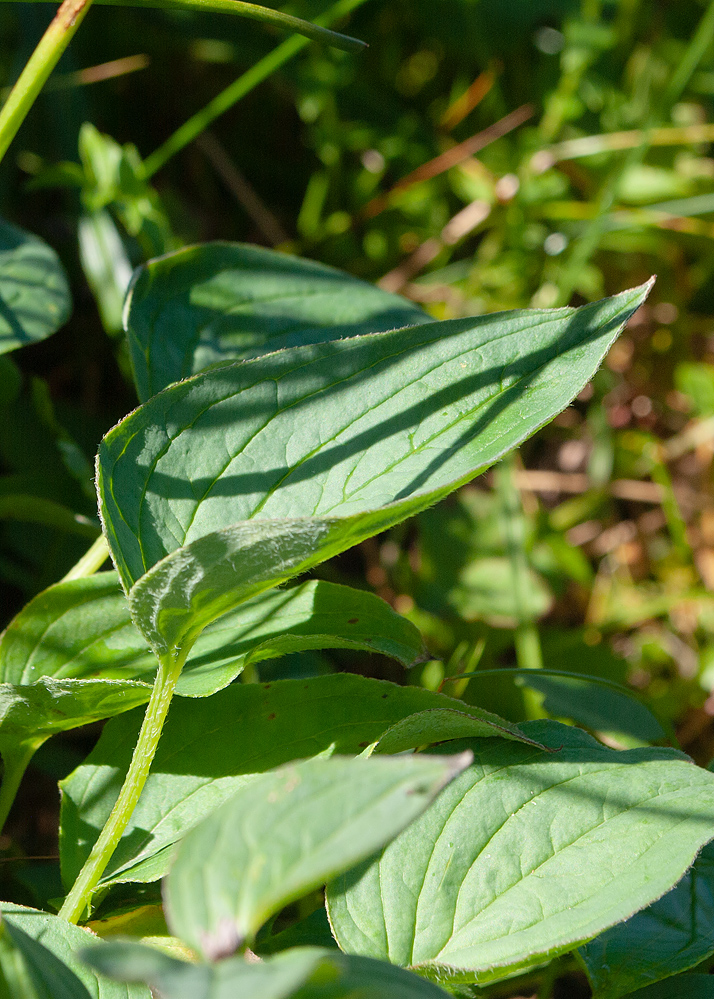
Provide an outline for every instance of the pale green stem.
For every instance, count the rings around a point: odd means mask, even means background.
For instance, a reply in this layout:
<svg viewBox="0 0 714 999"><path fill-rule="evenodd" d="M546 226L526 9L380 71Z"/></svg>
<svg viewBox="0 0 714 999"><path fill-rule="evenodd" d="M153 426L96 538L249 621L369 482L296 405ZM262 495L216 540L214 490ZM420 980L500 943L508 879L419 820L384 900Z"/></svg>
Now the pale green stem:
<svg viewBox="0 0 714 999"><path fill-rule="evenodd" d="M88 550L69 571L62 579L62 582L90 576L97 572L105 562L109 556L109 549L106 539L102 533L95 541Z"/></svg>
<svg viewBox="0 0 714 999"><path fill-rule="evenodd" d="M0 113L0 160L2 159L47 79L79 27L93 0L64 0L14 86Z"/></svg>
<svg viewBox="0 0 714 999"><path fill-rule="evenodd" d="M94 0L99 5L133 7L144 7L158 9L181 9L199 13L225 13L241 16L305 35L307 38L349 51L358 51L366 47L366 43L352 37L343 35L289 14L241 0ZM32 2L56 2L56 0L32 0ZM20 0L10 0L10 2L20 2Z"/></svg>
<svg viewBox="0 0 714 999"><path fill-rule="evenodd" d="M75 924L84 913L111 857L123 834L136 806L148 776L175 688L189 649L188 647L174 658L160 660L154 685L128 771L117 800L103 829L61 909L58 915Z"/></svg>
<svg viewBox="0 0 714 999"><path fill-rule="evenodd" d="M147 179L151 177L182 149L193 141L210 126L213 121L224 113L309 44L309 39L296 35L283 42L225 89L203 108L184 123L156 150L144 162L144 172ZM362 4L366 0L339 0L330 10L315 20L318 25L329 25Z"/></svg>
<svg viewBox="0 0 714 999"><path fill-rule="evenodd" d="M525 543L525 520L520 496L514 474L515 470L514 455L508 455L496 469L497 487L500 497L507 552L511 564L517 623L515 633L515 647L518 666L524 669L540 669L542 665L542 655L538 628L532 611L529 590L531 584L528 559ZM541 705L542 697L539 693L526 688L523 693L525 707L529 718L544 717Z"/></svg>
<svg viewBox="0 0 714 999"><path fill-rule="evenodd" d="M3 829L26 769L34 754L45 739L41 739L26 743L22 743L12 750L6 750L2 751L3 771L2 784L0 788L0 833Z"/></svg>

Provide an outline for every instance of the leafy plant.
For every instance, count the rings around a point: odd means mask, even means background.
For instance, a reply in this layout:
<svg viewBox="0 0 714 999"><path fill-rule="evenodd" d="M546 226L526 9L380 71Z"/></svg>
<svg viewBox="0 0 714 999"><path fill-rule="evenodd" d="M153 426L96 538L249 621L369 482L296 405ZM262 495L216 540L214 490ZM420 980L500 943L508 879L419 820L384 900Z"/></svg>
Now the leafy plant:
<svg viewBox="0 0 714 999"><path fill-rule="evenodd" d="M4 823L30 760L53 734L108 720L92 753L64 779L59 849L65 898L47 898L47 911L3 902L0 929L0 990L11 996L167 996L251 995L259 999L339 999L364 994L413 999L484 988L575 954L602 999L635 993L666 996L671 985L707 995L712 981L687 973L712 957L710 908L714 775L677 749L650 745L667 739L667 727L616 682L578 669L544 669L536 623L564 575L577 580L588 571L522 510L512 460L500 465L491 523L468 565L457 556L467 505L447 525L431 523L432 571L412 570L466 620L504 617L514 630L519 669L500 670L498 679L523 683L530 720L515 725L477 703L493 676L467 646L429 689L342 673L301 676L290 670L296 653L333 649L379 652L407 669L433 664L418 625L376 595L326 579L297 577L419 514L428 526L431 507L494 465L562 411L590 383L622 330L644 305L652 282L578 308L535 308L436 321L416 304L330 267L247 245L221 242L186 247L145 262L134 272L121 310L139 406L102 437L95 464L100 535L64 578L33 596L0 636L0 818ZM119 246L125 279L131 238L140 258L174 247L170 224L149 179L158 162L85 126L80 137L82 168L49 168L34 183L74 185L82 194L82 261L109 333L115 334L124 284L111 253L92 256L89 245ZM60 263L42 240L2 224L0 347L5 352L52 335L66 319L70 297ZM0 151L5 151L90 3L65 0L0 113ZM167 0L167 6L240 14L354 51L360 43L286 14L231 0ZM680 550L688 544L668 473L654 441L642 435L631 449L664 495L665 518ZM36 386L36 405L79 492L88 476L80 451ZM594 236L588 233L554 285L553 303L588 284L575 272ZM626 201L664 180L633 163L612 185ZM55 502L34 515L80 525L95 539L99 523ZM610 747L576 726L543 716L548 712L630 740L635 748ZM562 93L541 125L548 138L567 113ZM580 44L583 66L610 37L601 31ZM290 39L254 79L298 51ZM12 401L18 376L10 361L0 372ZM682 390L702 383L702 369L682 369ZM214 114L210 110L173 141L172 150ZM676 78L667 91L673 103L685 84ZM267 679L279 659L288 678ZM358 5L342 2L326 20ZM455 565L441 564L452 544Z"/></svg>

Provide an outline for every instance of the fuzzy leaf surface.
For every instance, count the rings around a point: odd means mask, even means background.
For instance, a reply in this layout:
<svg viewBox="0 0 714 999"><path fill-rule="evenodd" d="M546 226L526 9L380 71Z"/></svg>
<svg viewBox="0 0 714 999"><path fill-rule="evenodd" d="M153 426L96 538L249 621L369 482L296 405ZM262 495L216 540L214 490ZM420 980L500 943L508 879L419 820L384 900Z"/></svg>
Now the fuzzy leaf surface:
<svg viewBox="0 0 714 999"><path fill-rule="evenodd" d="M192 650L176 689L183 696L209 696L233 681L247 664L307 649L348 648L389 655L408 667L423 653L423 643L418 629L374 594L315 579L290 589L263 593L217 620L202 633ZM131 618L129 604L113 571L53 585L29 602L12 621L0 639L0 682L29 685L44 677L67 680L107 679L151 681L157 660Z"/></svg>
<svg viewBox="0 0 714 999"><path fill-rule="evenodd" d="M253 941L260 927L279 910L379 849L426 809L443 787L472 761L470 751L452 757L419 755L392 757L311 759L261 775L238 791L182 840L164 888L167 922L175 934L212 960L233 953L245 940Z"/></svg>
<svg viewBox="0 0 714 999"><path fill-rule="evenodd" d="M145 401L168 385L219 363L247 358L275 350L428 322L426 314L413 303L325 265L245 244L214 242L186 248L146 263L136 270L124 307L124 320L139 398Z"/></svg>
<svg viewBox="0 0 714 999"><path fill-rule="evenodd" d="M39 238L5 221L0 218L0 354L43 340L58 330L68 319L71 309L70 291L65 273L55 252Z"/></svg>
<svg viewBox="0 0 714 999"><path fill-rule="evenodd" d="M712 775L675 750L646 748L624 752L609 750L583 732L551 721L524 724L522 730L559 751L547 753L503 740L475 740L447 744L448 752L470 747L476 762L447 788L430 809L375 858L339 878L328 889L328 908L334 933L342 949L469 981L488 981L569 950L655 901L681 879L700 848L713 837L714 783Z"/></svg>
<svg viewBox="0 0 714 999"><path fill-rule="evenodd" d="M174 699L142 796L105 873L103 883L157 880L167 872L173 844L255 775L295 760L331 751L343 755L357 755L373 743L398 720L428 709L448 709L468 714L471 725L480 723L482 735L496 734L511 739L524 739L519 729L496 716L419 687L406 687L349 674L338 674L304 680L288 680L265 684L231 685L207 700ZM63 782L60 847L63 877L67 885L74 880L111 811L126 773L143 715L136 711L109 722L92 754Z"/></svg>
<svg viewBox="0 0 714 999"><path fill-rule="evenodd" d="M690 869L673 889L653 904L584 945L580 952L597 999L617 999L649 984L694 968L714 952L714 845L707 844Z"/></svg>
<svg viewBox="0 0 714 999"><path fill-rule="evenodd" d="M160 392L114 428L100 445L97 479L102 516L113 557L132 604L134 620L161 655L191 642L209 622L241 601L278 584L427 507L479 473L557 414L591 377L622 327L647 294L648 285L577 310L527 311L436 323L294 348L205 372Z"/></svg>

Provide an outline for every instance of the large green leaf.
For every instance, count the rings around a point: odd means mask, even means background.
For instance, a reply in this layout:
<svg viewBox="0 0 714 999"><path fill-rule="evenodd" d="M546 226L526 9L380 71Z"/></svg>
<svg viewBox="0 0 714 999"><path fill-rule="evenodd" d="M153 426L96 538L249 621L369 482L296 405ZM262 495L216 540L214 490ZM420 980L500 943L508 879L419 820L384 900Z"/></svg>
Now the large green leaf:
<svg viewBox="0 0 714 999"><path fill-rule="evenodd" d="M432 324L290 349L205 372L165 390L130 415L104 438L98 457L98 488L103 519L114 560L130 596L134 619L159 653L188 646L205 625L237 603L283 581L428 506L480 472L554 416L590 378L626 320L643 301L649 285L579 310L529 311Z"/></svg>
<svg viewBox="0 0 714 999"><path fill-rule="evenodd" d="M424 323L429 319L421 309L404 299L325 265L245 244L215 242L183 249L146 263L136 271L126 299L124 318L139 397L144 401L168 385L217 363L250 357L279 349Z"/></svg>
<svg viewBox="0 0 714 999"><path fill-rule="evenodd" d="M70 293L65 273L55 252L39 238L0 219L0 354L30 343L38 342L58 330L68 319L71 309Z"/></svg>
<svg viewBox="0 0 714 999"><path fill-rule="evenodd" d="M467 750L453 757L416 755L392 757L314 759L290 764L255 778L198 825L181 841L163 891L168 924L175 934L212 960L232 953L247 940L251 942L270 916L382 847L424 811L449 781L471 763L472 755Z"/></svg>
<svg viewBox="0 0 714 999"><path fill-rule="evenodd" d="M419 630L376 595L327 582L313 580L288 590L267 591L209 625L194 646L176 692L186 696L208 696L231 682L246 665L306 649L349 648L389 655L408 667L424 652ZM114 571L56 584L37 596L15 617L0 639L0 681L27 686L44 677L67 680L99 678L150 680L157 660L131 619L129 605Z"/></svg>
<svg viewBox="0 0 714 999"><path fill-rule="evenodd" d="M330 750L345 755L361 753L398 720L429 709L452 709L462 721L481 726L480 735L496 734L515 739L524 738L519 729L488 713L419 687L404 687L345 673L304 680L290 680L264 684L232 685L204 701L174 700L143 793L104 876L104 883L157 880L167 872L171 846L202 818L209 814L256 773L266 771L297 758L311 757ZM60 849L64 882L72 883L111 811L126 773L142 719L140 710L109 722L90 757L63 782Z"/></svg>
<svg viewBox="0 0 714 999"><path fill-rule="evenodd" d="M166 999L308 999L376 999L385 995L392 999L444 999L448 994L422 978L383 962L316 948L303 948L290 950L258 963L246 961L239 957L226 959L214 964L191 965L144 946L126 941L111 941L103 947L84 951L85 960L105 975L129 982L146 982Z"/></svg>
<svg viewBox="0 0 714 999"><path fill-rule="evenodd" d="M503 740L447 743L449 753L467 746L473 749L476 762L447 788L431 808L378 856L338 879L328 890L329 917L339 945L348 951L467 980L485 981L503 976L575 947L661 897L681 878L703 844L714 835L714 776L674 750L649 748L620 752L606 748L583 732L551 721L522 725L525 732L559 750L549 754Z"/></svg>
<svg viewBox="0 0 714 999"><path fill-rule="evenodd" d="M691 868L674 888L660 899L625 922L615 926L581 948L580 954L583 959L597 999L616 999L652 983L695 967L714 952L714 845L709 844L702 851Z"/></svg>
<svg viewBox="0 0 714 999"><path fill-rule="evenodd" d="M714 976L706 974L684 974L674 978L659 982L633 993L632 999L714 999Z"/></svg>
<svg viewBox="0 0 714 999"><path fill-rule="evenodd" d="M16 977L27 989L27 999L152 999L148 987L143 984L124 985L90 969L78 955L96 939L89 932L47 913L7 903L1 903L3 944L0 950L0 970L5 971L6 961L14 965ZM26 999L14 989L9 994L8 999ZM98 952L103 948L102 944L97 947Z"/></svg>

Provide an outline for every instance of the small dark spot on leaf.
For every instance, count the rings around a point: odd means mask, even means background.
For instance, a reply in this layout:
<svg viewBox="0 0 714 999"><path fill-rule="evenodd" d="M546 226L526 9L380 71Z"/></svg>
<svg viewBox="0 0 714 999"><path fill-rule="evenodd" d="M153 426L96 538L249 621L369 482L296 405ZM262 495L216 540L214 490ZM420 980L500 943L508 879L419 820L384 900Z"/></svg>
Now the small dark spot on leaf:
<svg viewBox="0 0 714 999"><path fill-rule="evenodd" d="M348 620L348 624L354 624L358 623L359 619L360 618L352 618Z"/></svg>
<svg viewBox="0 0 714 999"><path fill-rule="evenodd" d="M385 692L382 696L382 699L386 699L390 696L386 693Z"/></svg>
<svg viewBox="0 0 714 999"><path fill-rule="evenodd" d="M263 683L264 689L271 689L269 688L273 685L270 683L265 683L264 685Z"/></svg>
<svg viewBox="0 0 714 999"><path fill-rule="evenodd" d="M367 741L358 743L358 747L361 748L366 748L369 744Z"/></svg>
<svg viewBox="0 0 714 999"><path fill-rule="evenodd" d="M276 718L276 714L274 712L268 715L268 720L273 720Z"/></svg>

